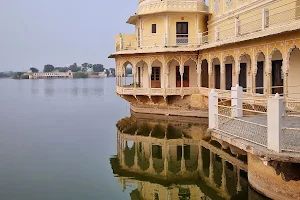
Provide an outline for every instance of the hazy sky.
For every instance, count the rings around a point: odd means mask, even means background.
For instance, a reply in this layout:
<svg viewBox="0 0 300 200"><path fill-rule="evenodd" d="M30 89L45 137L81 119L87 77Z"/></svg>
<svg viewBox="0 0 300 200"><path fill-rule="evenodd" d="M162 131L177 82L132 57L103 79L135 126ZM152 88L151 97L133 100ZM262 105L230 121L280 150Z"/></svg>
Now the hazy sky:
<svg viewBox="0 0 300 200"><path fill-rule="evenodd" d="M95 63L102 63L107 68L114 67L114 60L106 58L114 51L114 35L120 33L133 33L134 27L125 23L129 16L135 13L138 0L36 0L0 0L0 71L15 70L28 70L31 66L43 69L44 64L52 64L56 66L63 66L76 62L80 64L84 62Z"/></svg>

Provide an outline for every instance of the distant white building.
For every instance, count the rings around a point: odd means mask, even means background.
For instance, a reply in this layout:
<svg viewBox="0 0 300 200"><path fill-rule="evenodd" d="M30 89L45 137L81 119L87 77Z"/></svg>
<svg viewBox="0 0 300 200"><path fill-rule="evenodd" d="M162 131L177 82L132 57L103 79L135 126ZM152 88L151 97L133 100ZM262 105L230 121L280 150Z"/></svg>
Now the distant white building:
<svg viewBox="0 0 300 200"><path fill-rule="evenodd" d="M107 77L107 73L105 71L103 72L99 72L99 77Z"/></svg>
<svg viewBox="0 0 300 200"><path fill-rule="evenodd" d="M59 78L73 78L73 72L70 71L70 70L67 72L42 72L34 73L31 71L30 71L27 73L29 77L29 79L42 79Z"/></svg>

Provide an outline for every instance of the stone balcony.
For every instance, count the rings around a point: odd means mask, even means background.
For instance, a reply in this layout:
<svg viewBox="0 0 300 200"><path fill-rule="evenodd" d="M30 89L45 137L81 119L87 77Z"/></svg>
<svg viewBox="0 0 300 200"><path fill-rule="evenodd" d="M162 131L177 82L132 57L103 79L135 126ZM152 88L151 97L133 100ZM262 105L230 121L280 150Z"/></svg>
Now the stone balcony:
<svg viewBox="0 0 300 200"><path fill-rule="evenodd" d="M181 87L173 88L145 88L135 87L135 89L133 85L130 85L126 86L122 86L124 87L118 86L116 88L116 93L119 95L145 96L184 96L196 94L208 97L211 90L213 89L217 92L221 93L224 98L231 98L231 91L229 90L216 89L212 88L198 87L187 87L179 88ZM265 95L249 92L243 92L243 98L246 98L245 102L251 103L256 102L254 103L262 106L266 106L266 104L261 102L263 101L261 99L267 98L269 96L274 96L272 95Z"/></svg>
<svg viewBox="0 0 300 200"><path fill-rule="evenodd" d="M128 86L124 86L126 87L117 87L116 92L120 95L147 96L176 96L174 95L183 96L195 94L202 94L206 96L208 96L210 89L208 88L201 88L201 89L197 87L181 88L140 88L136 87L136 88Z"/></svg>
<svg viewBox="0 0 300 200"><path fill-rule="evenodd" d="M138 50L153 49L153 48L157 49L161 48L165 49L166 48L176 48L178 51L178 48L186 48L191 49L199 47L202 43L209 39L205 36L203 37L201 33L198 33L196 37L192 37L188 35L170 35L166 34L160 35L145 36L140 38L138 37L134 34L120 34L115 37L115 50L116 52L123 51L133 51Z"/></svg>

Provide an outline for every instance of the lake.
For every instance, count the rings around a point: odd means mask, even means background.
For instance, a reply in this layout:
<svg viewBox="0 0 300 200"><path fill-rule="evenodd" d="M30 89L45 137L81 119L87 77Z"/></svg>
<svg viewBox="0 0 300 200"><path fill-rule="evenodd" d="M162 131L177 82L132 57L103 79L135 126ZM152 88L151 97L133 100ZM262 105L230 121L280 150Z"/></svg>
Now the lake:
<svg viewBox="0 0 300 200"><path fill-rule="evenodd" d="M56 200L60 199L85 200L101 199L105 200L132 199L139 199L141 194L137 194L138 183L148 184L147 176L142 180L132 174L127 175L113 168L121 163L117 159L120 146L120 138L116 124L121 120L131 116L128 103L115 94L115 78L107 78L105 79L75 79L22 80L0 79L0 108L1 112L0 119L1 132L0 137L0 199L11 200ZM254 195L257 200L262 198L252 190L244 182L243 200ZM119 180L124 176L133 180L131 184L125 188ZM160 185L158 181L148 181L151 186ZM153 196L143 196L147 199L157 199L156 192ZM198 179L193 184L200 188L202 187ZM172 183L168 185L160 184L167 190ZM183 199L193 199L185 195ZM158 147L156 154L160 152ZM182 188L188 187L183 184ZM159 155L155 157L159 159Z"/></svg>

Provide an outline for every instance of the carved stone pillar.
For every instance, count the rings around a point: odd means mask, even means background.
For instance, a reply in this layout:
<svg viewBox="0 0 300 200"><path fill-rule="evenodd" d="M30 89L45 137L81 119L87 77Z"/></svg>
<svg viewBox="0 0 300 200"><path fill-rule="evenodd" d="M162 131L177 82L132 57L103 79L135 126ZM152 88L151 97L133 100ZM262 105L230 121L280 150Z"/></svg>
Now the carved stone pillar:
<svg viewBox="0 0 300 200"><path fill-rule="evenodd" d="M221 189L226 192L227 192L227 188L226 173L226 162L222 157L222 184Z"/></svg>
<svg viewBox="0 0 300 200"><path fill-rule="evenodd" d="M137 69L136 71L136 66L133 66L132 70L133 76L133 83L135 89L136 87L136 75Z"/></svg>
<svg viewBox="0 0 300 200"><path fill-rule="evenodd" d="M166 88L170 88L169 77L169 71L167 71L166 75L165 73L166 79Z"/></svg>
<svg viewBox="0 0 300 200"><path fill-rule="evenodd" d="M169 82L169 74L170 72L169 67L166 63L165 65L166 69L165 67L165 73L164 71L165 75L164 73L165 77L165 88L169 88L170 87Z"/></svg>
<svg viewBox="0 0 300 200"><path fill-rule="evenodd" d="M198 153L198 170L201 172L199 173L203 172L203 164L202 151L202 147L199 143L198 148L199 152Z"/></svg>
<svg viewBox="0 0 300 200"><path fill-rule="evenodd" d="M182 144L182 153L181 166L181 172L185 172L186 170L185 162L184 153L184 144Z"/></svg>
<svg viewBox="0 0 300 200"><path fill-rule="evenodd" d="M149 163L149 167L150 173L153 173L154 169L153 162L152 147L152 146L151 142L149 145L150 149L149 148L150 154Z"/></svg>
<svg viewBox="0 0 300 200"><path fill-rule="evenodd" d="M255 61L254 60L253 65L252 76L253 74L252 79L252 93L254 93L255 95L256 91L257 87L256 89L256 83L257 69L257 61Z"/></svg>
<svg viewBox="0 0 300 200"><path fill-rule="evenodd" d="M167 81L166 83L167 79L166 81L167 78L166 73L167 69L166 68L167 64L163 62L162 65L163 72L162 70L163 74L162 72L163 78L162 87L160 87L165 89L167 86Z"/></svg>
<svg viewBox="0 0 300 200"><path fill-rule="evenodd" d="M289 93L288 86L289 88L288 83L288 73L284 73L284 88L283 92L285 97L288 97L288 91Z"/></svg>
<svg viewBox="0 0 300 200"><path fill-rule="evenodd" d="M134 145L135 145L135 149L134 162L134 166L137 170L138 166L138 143L135 142Z"/></svg>
<svg viewBox="0 0 300 200"><path fill-rule="evenodd" d="M125 81L124 79L124 84L126 87L126 83L127 75L126 68L123 67L123 73Z"/></svg>
<svg viewBox="0 0 300 200"><path fill-rule="evenodd" d="M288 60L287 62L287 58L284 58L283 61L282 69L284 74L283 87L284 98L285 97L287 97L288 91L288 69L290 69L289 62Z"/></svg>
<svg viewBox="0 0 300 200"><path fill-rule="evenodd" d="M123 74L122 70L120 70L119 75L120 81L119 79L120 83L120 86L123 87Z"/></svg>
<svg viewBox="0 0 300 200"><path fill-rule="evenodd" d="M124 166L125 166L125 153L122 147L121 152L121 165Z"/></svg>
<svg viewBox="0 0 300 200"><path fill-rule="evenodd" d="M252 92L253 88L253 75L252 70L253 66L251 66L251 62L249 61L247 61L247 68L246 83L246 92Z"/></svg>
<svg viewBox="0 0 300 200"><path fill-rule="evenodd" d="M148 67L148 81L149 87L147 88L151 88L151 81L152 69L151 65L149 66ZM151 90L150 89L150 91L151 91Z"/></svg>
<svg viewBox="0 0 300 200"><path fill-rule="evenodd" d="M263 93L268 94L272 94L272 72L271 74L272 70L272 62L266 54L265 63L266 61L265 67L265 71L264 84L265 92Z"/></svg>
<svg viewBox="0 0 300 200"><path fill-rule="evenodd" d="M215 156L213 153L213 152L210 151L210 159L209 174L209 178L212 184L213 182L214 184L214 170Z"/></svg>
<svg viewBox="0 0 300 200"><path fill-rule="evenodd" d="M122 181L122 189L124 193L126 189L126 179L124 178L123 177L121 183Z"/></svg>
<svg viewBox="0 0 300 200"><path fill-rule="evenodd" d="M220 74L221 78L220 76L221 81L221 85L220 86L222 87L219 87L223 90L227 89L226 88L226 82L225 69L225 65L222 61L220 64L220 69L221 73Z"/></svg>
<svg viewBox="0 0 300 200"><path fill-rule="evenodd" d="M237 193L242 191L242 187L240 181L240 170L237 166L237 172L236 170L237 178L237 189L236 187Z"/></svg>
<svg viewBox="0 0 300 200"><path fill-rule="evenodd" d="M209 60L208 65L208 74L209 78L208 76L209 82L209 88L214 88L214 80L213 75L214 75L212 67L212 64Z"/></svg>
<svg viewBox="0 0 300 200"><path fill-rule="evenodd" d="M238 84L239 84L239 80L240 68L240 62L237 62L235 67L234 74L235 75L234 78L234 85L233 83L234 86Z"/></svg>
<svg viewBox="0 0 300 200"><path fill-rule="evenodd" d="M265 81L266 87L265 94L272 94L272 73L270 72L266 72L265 75Z"/></svg>
<svg viewBox="0 0 300 200"><path fill-rule="evenodd" d="M164 146L163 150L164 148L164 155L163 153L164 157L164 170L165 176L167 176L168 170L168 156L169 148L167 144L167 140L165 138Z"/></svg>
<svg viewBox="0 0 300 200"><path fill-rule="evenodd" d="M197 85L199 89L201 86L201 72L202 72L201 68L201 64L200 62L197 66Z"/></svg>
<svg viewBox="0 0 300 200"><path fill-rule="evenodd" d="M144 67L142 67L144 66L140 67L140 76L139 74L140 80L139 79L140 85L140 87L144 87L144 83L143 85L144 81L143 80L144 78L143 73L144 75L143 71L144 73Z"/></svg>
<svg viewBox="0 0 300 200"><path fill-rule="evenodd" d="M183 82L184 68L184 64L183 66L181 63L180 67L179 71L180 69L181 83L181 91L183 88Z"/></svg>

